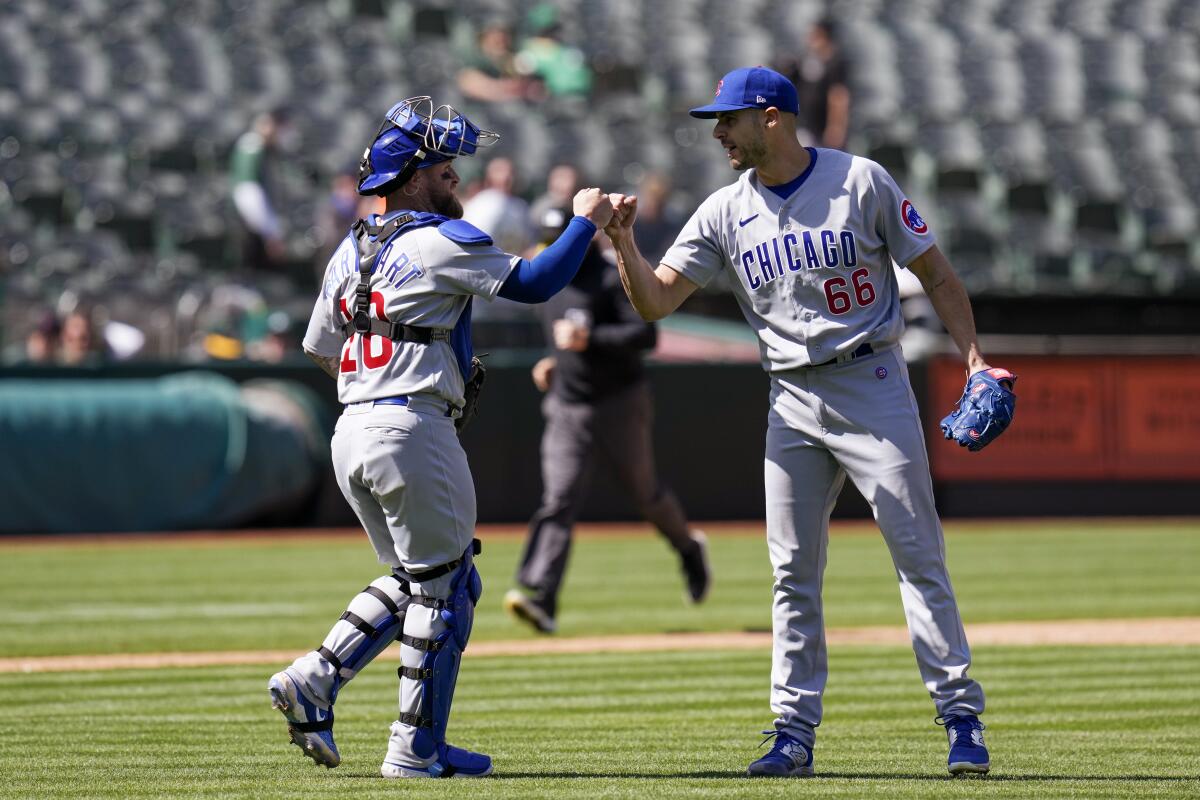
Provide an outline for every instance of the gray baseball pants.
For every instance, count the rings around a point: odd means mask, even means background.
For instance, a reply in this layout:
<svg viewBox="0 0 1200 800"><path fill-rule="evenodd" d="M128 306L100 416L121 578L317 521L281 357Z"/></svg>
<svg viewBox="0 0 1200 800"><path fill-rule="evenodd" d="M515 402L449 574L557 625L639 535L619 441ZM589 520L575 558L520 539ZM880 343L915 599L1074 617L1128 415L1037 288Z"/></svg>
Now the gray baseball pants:
<svg viewBox="0 0 1200 800"><path fill-rule="evenodd" d="M967 676L971 656L946 567L943 534L934 504L929 465L916 404L900 350L895 348L845 363L773 373L764 469L768 546L774 573L772 707L777 727L811 748L822 716L822 697L828 673L821 592L827 556L829 517L847 475L869 502L892 557L900 587L901 599L921 677L940 715L983 712L984 698L980 685Z"/></svg>
<svg viewBox="0 0 1200 800"><path fill-rule="evenodd" d="M457 559L474 537L476 518L476 494L467 459L458 438L453 419L446 416L446 403L438 398L423 394L411 396L408 407L367 402L348 405L337 423L331 446L333 465L338 486L362 524L381 563L392 569L418 573Z"/></svg>
<svg viewBox="0 0 1200 800"><path fill-rule="evenodd" d="M528 537L516 577L518 584L532 591L532 599L553 617L557 610L557 600L568 562L573 528L597 461L604 461L628 492L640 514L660 532L677 552L684 553L696 546L688 534L687 520L676 496L660 482L655 467L651 430L653 407L649 385L643 381L593 403L567 403L551 393L544 399L542 408L546 423L541 444L543 495L541 507L531 520Z"/></svg>

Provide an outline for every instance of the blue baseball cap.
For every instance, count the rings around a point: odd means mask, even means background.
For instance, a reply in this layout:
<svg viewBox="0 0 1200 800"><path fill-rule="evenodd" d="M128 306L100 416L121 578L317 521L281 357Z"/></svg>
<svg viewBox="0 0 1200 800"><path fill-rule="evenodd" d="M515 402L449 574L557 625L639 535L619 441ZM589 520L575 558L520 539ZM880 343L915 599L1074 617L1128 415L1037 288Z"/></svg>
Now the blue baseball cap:
<svg viewBox="0 0 1200 800"><path fill-rule="evenodd" d="M773 106L786 113L798 114L799 110L797 90L790 80L778 72L762 66L735 69L725 75L718 84L713 103L689 110L692 117L709 119L714 118L720 113L749 108L765 109Z"/></svg>

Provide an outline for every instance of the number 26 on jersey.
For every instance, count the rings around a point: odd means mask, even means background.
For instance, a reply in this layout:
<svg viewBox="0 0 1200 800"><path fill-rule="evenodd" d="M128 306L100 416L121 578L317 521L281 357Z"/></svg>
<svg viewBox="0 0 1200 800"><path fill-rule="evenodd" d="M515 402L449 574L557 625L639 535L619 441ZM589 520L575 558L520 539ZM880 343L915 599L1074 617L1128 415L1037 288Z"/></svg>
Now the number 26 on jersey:
<svg viewBox="0 0 1200 800"><path fill-rule="evenodd" d="M364 367L369 370L379 369L384 366L392 359L394 344L391 339L378 335L364 336L354 332L343 345L340 366L340 373L356 373L358 368L358 362L355 358L356 354L360 355ZM370 310L378 320L387 321L384 310L384 298L380 292L372 292L370 296ZM345 298L340 298L338 307L347 322L353 318Z"/></svg>

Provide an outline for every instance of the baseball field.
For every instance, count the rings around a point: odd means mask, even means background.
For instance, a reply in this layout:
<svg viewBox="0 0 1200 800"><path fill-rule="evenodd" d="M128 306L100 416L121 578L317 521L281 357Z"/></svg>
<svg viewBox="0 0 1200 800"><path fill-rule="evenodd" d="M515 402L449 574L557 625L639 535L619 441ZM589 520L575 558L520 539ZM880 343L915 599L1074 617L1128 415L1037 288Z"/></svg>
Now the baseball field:
<svg viewBox="0 0 1200 800"><path fill-rule="evenodd" d="M382 571L354 533L85 538L0 541L0 675L5 723L0 741L0 797L242 797L246 798L541 797L1021 797L1200 797L1200 521L1114 521L947 523L948 559L976 657L973 672L988 692L987 734L994 770L985 778L952 780L945 772L946 743L907 646L897 588L885 545L871 525L839 525L832 535L825 593L830 639L830 678L816 752L817 779L781 781L742 776L772 720L768 707L770 573L761 525L721 525L709 529L716 583L706 604L688 607L668 548L644 527L584 528L572 557L557 637L536 638L499 609L522 543L515 529L484 529L480 566L485 585L450 724L450 741L493 755L497 774L481 781L389 782L377 777L389 725L396 712L395 652L383 656L342 691L336 732L344 763L329 772L300 757L265 694L266 677L319 640L353 594Z"/></svg>

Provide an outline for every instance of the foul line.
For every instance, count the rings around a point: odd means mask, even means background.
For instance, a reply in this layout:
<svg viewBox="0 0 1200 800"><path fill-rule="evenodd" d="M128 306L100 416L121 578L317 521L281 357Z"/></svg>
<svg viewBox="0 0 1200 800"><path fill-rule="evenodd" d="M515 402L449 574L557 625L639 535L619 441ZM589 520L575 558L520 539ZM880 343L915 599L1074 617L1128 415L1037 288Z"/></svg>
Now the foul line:
<svg viewBox="0 0 1200 800"><path fill-rule="evenodd" d="M1200 646L1200 618L1166 618L985 623L966 627L972 645L1033 646L1037 645L1172 646ZM772 643L768 632L697 632L561 638L543 638L500 641L473 641L464 655L479 657L640 652L701 651L767 649ZM0 673L26 673L203 667L234 665L287 664L300 653L290 651L244 651L111 654L0 658ZM893 626L827 629L826 638L829 645L904 646L911 641L906 628Z"/></svg>

